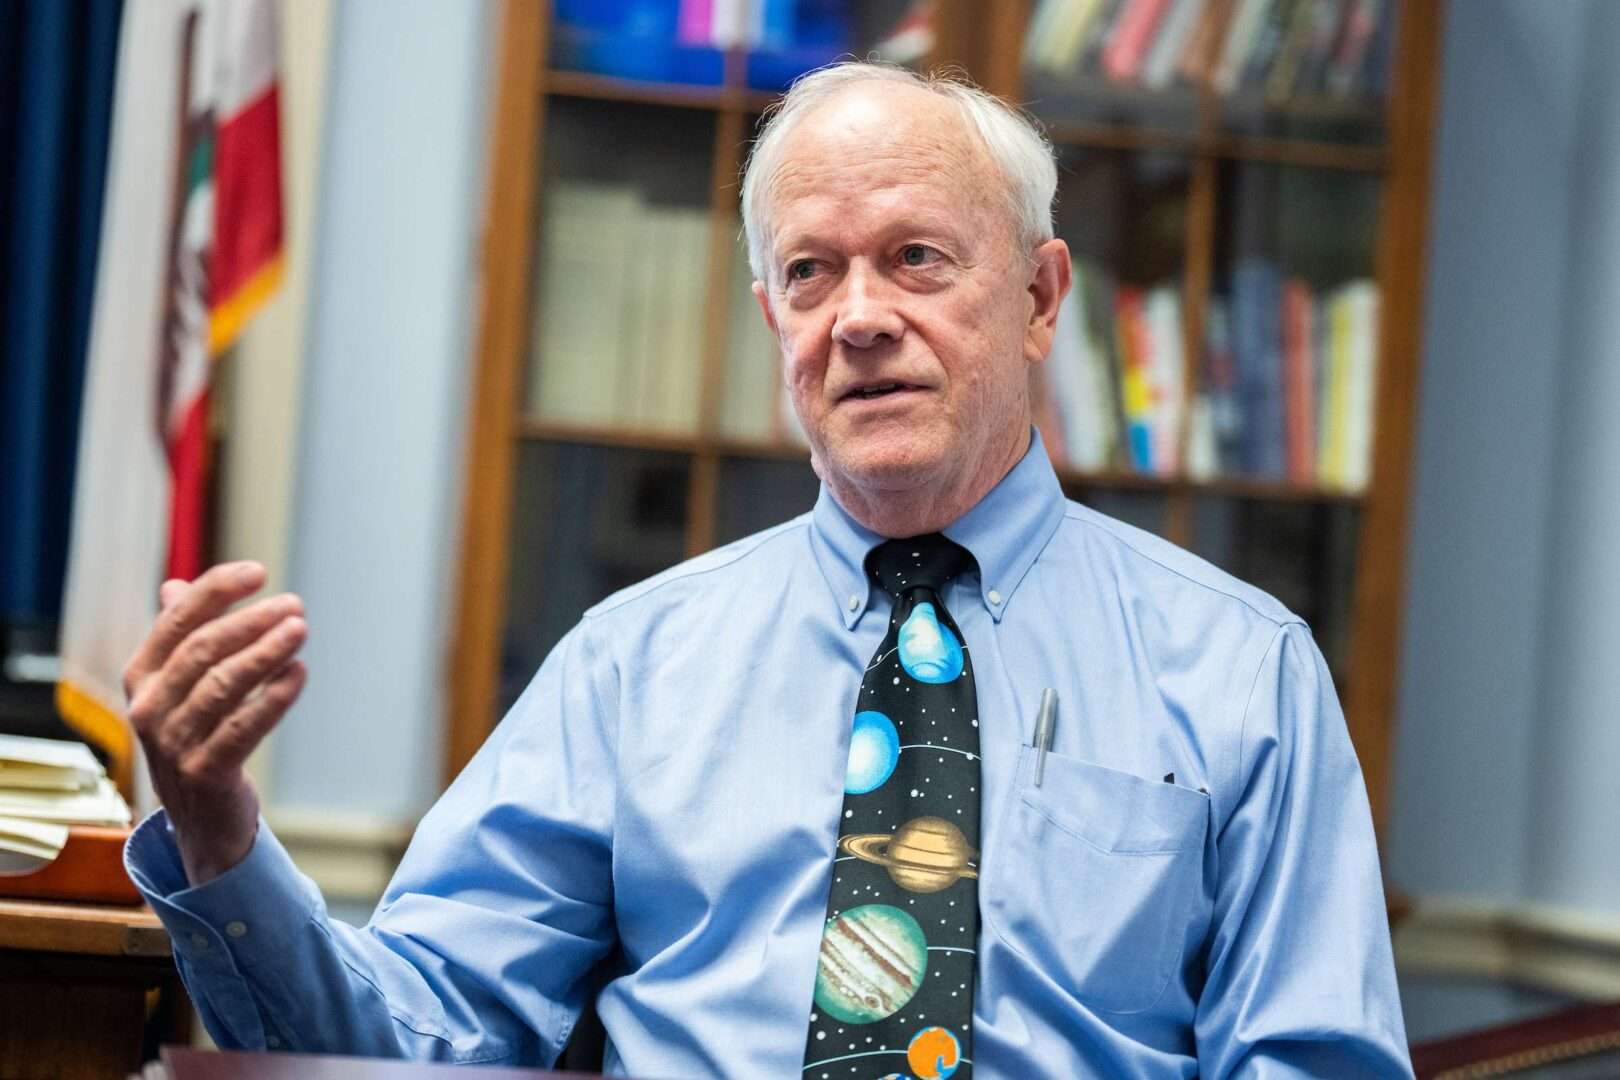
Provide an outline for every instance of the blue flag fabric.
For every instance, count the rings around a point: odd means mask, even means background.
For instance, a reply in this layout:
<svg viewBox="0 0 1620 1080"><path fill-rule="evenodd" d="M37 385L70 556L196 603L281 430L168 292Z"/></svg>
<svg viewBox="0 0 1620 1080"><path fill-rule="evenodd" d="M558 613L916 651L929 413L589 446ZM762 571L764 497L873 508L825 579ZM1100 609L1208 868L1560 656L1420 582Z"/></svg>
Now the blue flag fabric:
<svg viewBox="0 0 1620 1080"><path fill-rule="evenodd" d="M81 397L94 283L122 0L15 0L0 23L0 623L51 626L58 618L64 577Z"/></svg>

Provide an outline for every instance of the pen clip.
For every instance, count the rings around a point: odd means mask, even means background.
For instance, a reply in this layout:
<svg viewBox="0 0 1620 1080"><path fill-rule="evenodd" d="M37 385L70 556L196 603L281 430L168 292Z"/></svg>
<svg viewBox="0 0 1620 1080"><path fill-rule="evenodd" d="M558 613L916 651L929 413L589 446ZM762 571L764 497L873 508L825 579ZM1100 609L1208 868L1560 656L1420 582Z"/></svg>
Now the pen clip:
<svg viewBox="0 0 1620 1080"><path fill-rule="evenodd" d="M1043 781L1045 759L1052 742L1057 711L1058 697L1055 689L1047 688L1043 691L1035 729L1033 744L1036 751L1034 786L1039 787Z"/></svg>

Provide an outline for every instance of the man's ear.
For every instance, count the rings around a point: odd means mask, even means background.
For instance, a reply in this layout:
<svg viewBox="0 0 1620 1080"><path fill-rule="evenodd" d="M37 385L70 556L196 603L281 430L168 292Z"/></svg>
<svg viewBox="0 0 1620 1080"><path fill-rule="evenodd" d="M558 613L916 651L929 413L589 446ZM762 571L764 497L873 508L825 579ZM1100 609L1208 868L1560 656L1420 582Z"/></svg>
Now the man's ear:
<svg viewBox="0 0 1620 1080"><path fill-rule="evenodd" d="M772 311L767 291L765 285L758 281L754 281L751 287L754 296L762 312L766 324L774 336L780 340L780 333Z"/></svg>
<svg viewBox="0 0 1620 1080"><path fill-rule="evenodd" d="M1035 268L1027 291L1032 301L1025 333L1025 359L1031 363L1039 363L1045 359L1052 346L1055 325L1062 302L1071 287L1072 269L1069 251L1064 240L1055 238L1037 247L1031 256Z"/></svg>

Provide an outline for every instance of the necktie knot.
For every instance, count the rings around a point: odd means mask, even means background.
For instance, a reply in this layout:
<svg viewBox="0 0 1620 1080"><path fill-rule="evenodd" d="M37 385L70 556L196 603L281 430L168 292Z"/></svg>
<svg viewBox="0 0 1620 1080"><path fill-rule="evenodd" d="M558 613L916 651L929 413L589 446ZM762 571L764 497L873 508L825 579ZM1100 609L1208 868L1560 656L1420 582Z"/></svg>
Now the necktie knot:
<svg viewBox="0 0 1620 1080"><path fill-rule="evenodd" d="M913 589L926 588L940 594L945 583L977 567L976 561L968 550L938 533L931 533L911 538L887 541L872 550L866 560L867 570L877 584L896 599Z"/></svg>

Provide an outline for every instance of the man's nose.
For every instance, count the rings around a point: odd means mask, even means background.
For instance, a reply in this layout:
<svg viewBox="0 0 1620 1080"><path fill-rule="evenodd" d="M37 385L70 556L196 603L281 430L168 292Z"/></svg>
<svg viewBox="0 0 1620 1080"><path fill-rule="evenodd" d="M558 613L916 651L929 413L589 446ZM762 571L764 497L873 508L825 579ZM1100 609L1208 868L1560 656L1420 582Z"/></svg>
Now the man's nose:
<svg viewBox="0 0 1620 1080"><path fill-rule="evenodd" d="M889 286L871 270L857 265L850 268L846 276L838 313L832 332L835 341L854 348L863 349L899 340L904 331L904 324L888 292Z"/></svg>

